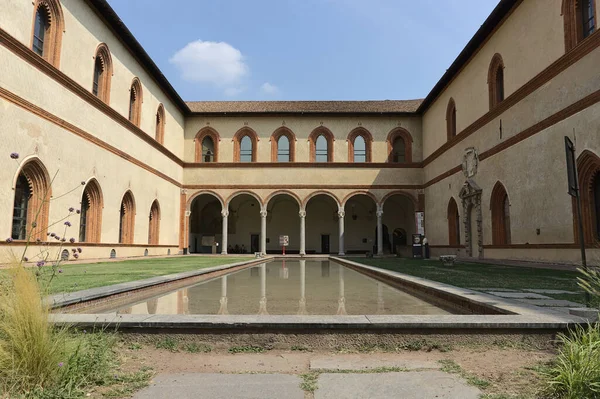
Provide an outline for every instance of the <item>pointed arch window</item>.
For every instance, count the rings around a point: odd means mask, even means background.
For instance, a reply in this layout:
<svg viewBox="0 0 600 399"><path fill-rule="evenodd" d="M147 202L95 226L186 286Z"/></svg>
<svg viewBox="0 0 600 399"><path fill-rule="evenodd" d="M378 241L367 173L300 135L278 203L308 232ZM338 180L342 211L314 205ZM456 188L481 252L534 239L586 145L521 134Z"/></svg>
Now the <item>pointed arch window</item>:
<svg viewBox="0 0 600 399"><path fill-rule="evenodd" d="M34 5L35 15L34 13L31 45L31 49L37 54L56 67L59 67L61 40L62 42L62 34L64 30L64 20L61 6L59 0L36 0Z"/></svg>
<svg viewBox="0 0 600 399"><path fill-rule="evenodd" d="M406 129L400 128L396 128L389 133L387 138L388 148L388 162L393 163L412 163L412 144L413 140L411 134Z"/></svg>
<svg viewBox="0 0 600 399"><path fill-rule="evenodd" d="M16 182L13 209L12 229L11 238L15 240L46 240L46 233L48 224L49 208L51 193L50 180L46 169L40 161L36 160L31 160L24 165L19 174Z"/></svg>
<svg viewBox="0 0 600 399"><path fill-rule="evenodd" d="M205 127L196 134L195 140L195 162L200 163L218 162L218 146L220 139L218 132L210 127Z"/></svg>
<svg viewBox="0 0 600 399"><path fill-rule="evenodd" d="M371 149L373 140L371 133L367 130L361 127L353 130L348 137L348 158L349 162L361 163L370 162L372 161Z"/></svg>
<svg viewBox="0 0 600 399"><path fill-rule="evenodd" d="M135 209L135 203L133 195L129 190L124 196L122 200L120 208L119 221L119 243L126 244L133 244L134 240Z"/></svg>
<svg viewBox="0 0 600 399"><path fill-rule="evenodd" d="M457 123L456 114L457 116L456 106L454 101L451 97L448 104L446 117L447 123L447 139L450 140L457 135Z"/></svg>
<svg viewBox="0 0 600 399"><path fill-rule="evenodd" d="M493 188L491 200L492 226L492 245L511 245L510 211L510 205L508 196L506 190L502 184L499 181Z"/></svg>
<svg viewBox="0 0 600 399"><path fill-rule="evenodd" d="M106 44L102 43L97 47L94 63L94 71L92 89L93 94L104 102L108 104L110 97L110 89L112 76L113 72L112 59L110 52Z"/></svg>
<svg viewBox="0 0 600 399"><path fill-rule="evenodd" d="M584 239L585 244L591 246L597 246L600 239L600 158L595 154L589 150L584 150L578 158L577 163L578 180L580 189L582 218ZM576 201L573 199L573 216L574 230L576 234L576 242L581 243L577 226L577 208Z"/></svg>
<svg viewBox="0 0 600 399"><path fill-rule="evenodd" d="M271 144L271 162L295 162L295 148L296 138L293 132L286 127L281 127L274 132L270 138Z"/></svg>
<svg viewBox="0 0 600 399"><path fill-rule="evenodd" d="M503 101L505 97L505 88L504 63L501 55L497 53L494 56L490 64L488 75L489 97L490 109L492 109Z"/></svg>
<svg viewBox="0 0 600 399"><path fill-rule="evenodd" d="M257 150L258 137L256 133L252 129L248 128L241 128L236 134L233 139L234 143L234 162L257 162Z"/></svg>
<svg viewBox="0 0 600 399"><path fill-rule="evenodd" d="M284 135L282 135L277 141L277 162L290 162L290 142L288 137Z"/></svg>
<svg viewBox="0 0 600 399"><path fill-rule="evenodd" d="M135 78L131 86L130 92L129 107L129 114L128 119L137 126L140 127L141 118L141 114L142 96L143 96L141 83L138 78Z"/></svg>
<svg viewBox="0 0 600 399"><path fill-rule="evenodd" d="M449 241L450 246L460 246L460 218L457 203L452 197L448 205L447 217L448 221Z"/></svg>
<svg viewBox="0 0 600 399"><path fill-rule="evenodd" d="M563 0L562 9L562 13L564 22L565 42L565 46L566 52L570 50L597 30L597 14L596 0Z"/></svg>
<svg viewBox="0 0 600 399"><path fill-rule="evenodd" d="M159 204L156 199L152 204L149 215L149 227L148 240L148 244L153 245L159 245L160 221L160 208Z"/></svg>
<svg viewBox="0 0 600 399"><path fill-rule="evenodd" d="M160 104L157 111L156 116L155 125L155 140L161 144L165 143L164 142L165 119L165 114L163 105L161 104Z"/></svg>
<svg viewBox="0 0 600 399"><path fill-rule="evenodd" d="M79 240L80 242L95 243L99 243L101 240L101 229L103 202L103 196L98 182L93 178L86 186L83 193L81 201Z"/></svg>
<svg viewBox="0 0 600 399"><path fill-rule="evenodd" d="M310 162L333 162L333 151L334 137L332 132L328 129L324 127L319 127L313 131L309 137L310 147Z"/></svg>

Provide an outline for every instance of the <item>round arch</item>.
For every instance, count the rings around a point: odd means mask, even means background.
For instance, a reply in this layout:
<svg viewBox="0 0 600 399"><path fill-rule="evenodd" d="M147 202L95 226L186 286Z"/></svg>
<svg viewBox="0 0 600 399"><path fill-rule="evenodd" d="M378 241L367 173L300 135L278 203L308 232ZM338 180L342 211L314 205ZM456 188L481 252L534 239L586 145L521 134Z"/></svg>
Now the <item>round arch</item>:
<svg viewBox="0 0 600 399"><path fill-rule="evenodd" d="M266 208L271 200L278 196L283 195L287 195L293 198L297 203L300 209L302 209L302 200L294 193L288 190L278 190L268 195L265 199L263 203L264 207Z"/></svg>
<svg viewBox="0 0 600 399"><path fill-rule="evenodd" d="M215 129L211 127L207 126L199 130L196 135L194 139L195 145L195 162L202 162L202 143L205 137L209 137L213 140L214 149L213 162L218 162L219 158L219 144L221 140L219 133Z"/></svg>
<svg viewBox="0 0 600 399"><path fill-rule="evenodd" d="M258 203L261 207L262 208L264 203L262 199L261 199L259 195L251 191L245 190L241 191L239 191L232 194L225 200L225 203L228 207L229 205L233 199L241 195L248 195L256 199Z"/></svg>
<svg viewBox="0 0 600 399"><path fill-rule="evenodd" d="M234 144L234 157L233 162L240 162L241 141L245 135L250 138L252 145L252 162L256 162L257 160L258 145L259 139L258 134L251 128L247 126L244 126L236 132L232 140Z"/></svg>
<svg viewBox="0 0 600 399"><path fill-rule="evenodd" d="M508 245L511 243L510 224L510 198L504 185L499 181L497 181L492 191L490 199L490 206L492 222L492 245Z"/></svg>
<svg viewBox="0 0 600 399"><path fill-rule="evenodd" d="M357 127L350 132L347 139L348 145L348 162L355 162L354 155L354 146L355 140L358 136L362 136L365 142L366 156L366 163L372 162L372 147L373 137L371 133L367 129L363 127Z"/></svg>
<svg viewBox="0 0 600 399"><path fill-rule="evenodd" d="M340 201L337 196L336 196L332 193L324 190L320 190L310 194L306 197L305 198L302 203L302 209L306 210L306 207L311 199L317 196L321 195L325 195L331 197L335 202L339 209L340 207Z"/></svg>
<svg viewBox="0 0 600 399"><path fill-rule="evenodd" d="M191 206L194 200L199 197L203 195L209 195L214 197L218 200L221 205L223 210L225 207L225 202L223 198L217 193L213 191L209 190L202 190L191 195L186 204L186 211L190 211L191 210Z"/></svg>
<svg viewBox="0 0 600 399"><path fill-rule="evenodd" d="M368 191L364 190L358 190L352 192L344 197L344 198L341 202L341 206L344 208L346 204L352 197L362 195L370 197L375 203L378 207L380 203L380 202L378 198L375 195Z"/></svg>
<svg viewBox="0 0 600 399"><path fill-rule="evenodd" d="M312 131L309 136L308 139L310 146L310 162L316 162L316 141L319 136L323 135L327 141L328 149L328 158L327 162L334 162L334 145L335 139L334 135L331 130L324 126L319 126Z"/></svg>
<svg viewBox="0 0 600 399"><path fill-rule="evenodd" d="M289 141L290 162L295 162L295 144L297 140L295 135L292 130L284 126L281 126L273 132L270 138L271 144L271 162L278 162L278 141L281 136L286 136Z"/></svg>
<svg viewBox="0 0 600 399"><path fill-rule="evenodd" d="M393 191L385 195L382 199L380 205L382 209L386 201L391 197L397 195L405 196L407 198L411 200L416 210L418 207L418 200L411 194L405 191L399 190L395 191Z"/></svg>
<svg viewBox="0 0 600 399"><path fill-rule="evenodd" d="M404 140L405 148L405 163L412 163L412 146L413 140L412 136L409 131L401 127L397 127L389 132L386 140L388 149L388 162L393 162L393 146L394 142L397 138L401 138Z"/></svg>

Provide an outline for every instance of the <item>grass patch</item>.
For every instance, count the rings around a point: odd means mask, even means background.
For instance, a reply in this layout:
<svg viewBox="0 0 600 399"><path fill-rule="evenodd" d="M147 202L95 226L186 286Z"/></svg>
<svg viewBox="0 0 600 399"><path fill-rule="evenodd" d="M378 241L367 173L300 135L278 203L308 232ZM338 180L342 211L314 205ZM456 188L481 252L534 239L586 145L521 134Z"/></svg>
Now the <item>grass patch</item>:
<svg viewBox="0 0 600 399"><path fill-rule="evenodd" d="M306 373L299 376L303 380L300 384L300 388L304 391L306 392L313 393L318 389L318 380L320 373L316 372L309 372L311 373Z"/></svg>
<svg viewBox="0 0 600 399"><path fill-rule="evenodd" d="M62 274L53 280L49 288L50 294L65 292L70 292L144 279L165 275L201 269L243 261L251 260L247 257L202 257L194 256L184 257L180 257L134 260L129 260L118 262L109 262L89 264L61 264Z"/></svg>
<svg viewBox="0 0 600 399"><path fill-rule="evenodd" d="M137 351L142 349L142 345L138 343L131 343L128 347L129 350Z"/></svg>
<svg viewBox="0 0 600 399"><path fill-rule="evenodd" d="M183 348L185 352L192 353L207 353L211 352L212 348L210 346L201 344L193 343L186 343Z"/></svg>
<svg viewBox="0 0 600 399"><path fill-rule="evenodd" d="M312 349L309 348L305 346L299 345L294 345L291 347L291 351L302 352L312 352Z"/></svg>
<svg viewBox="0 0 600 399"><path fill-rule="evenodd" d="M457 262L453 267L444 267L439 260L426 260L395 258L351 258L352 261L402 273L464 288L481 288L485 289L494 288L519 290L530 289L550 289L572 291L577 293L569 296L568 300L584 304L585 296L578 284L577 278L582 275L576 271L570 271L500 265ZM543 294L552 298L563 299L562 294ZM593 302L598 305L600 300L596 298Z"/></svg>
<svg viewBox="0 0 600 399"><path fill-rule="evenodd" d="M167 350L174 353L179 351L178 350L178 340L175 338L168 336L156 342L155 347L158 349L162 349Z"/></svg>
<svg viewBox="0 0 600 399"><path fill-rule="evenodd" d="M136 372L127 374L115 375L114 380L110 386L102 395L107 398L116 398L131 397L136 392L148 386L150 380L154 374L151 368L144 368Z"/></svg>
<svg viewBox="0 0 600 399"><path fill-rule="evenodd" d="M247 345L245 346L238 346L230 347L228 350L229 353L261 353L265 352L265 348L258 346Z"/></svg>
<svg viewBox="0 0 600 399"><path fill-rule="evenodd" d="M464 379L470 384L481 389L486 389L491 385L489 381L480 378L466 371L461 367L453 360L449 359L445 359L438 362L442 365L441 371L453 374L456 374L460 376Z"/></svg>
<svg viewBox="0 0 600 399"><path fill-rule="evenodd" d="M442 352L447 352L453 349L452 345L424 339L416 339L404 341L396 345L383 344L363 343L353 347L338 347L337 350L340 353L372 353L376 352L393 353L404 351L425 351L430 352L436 350Z"/></svg>

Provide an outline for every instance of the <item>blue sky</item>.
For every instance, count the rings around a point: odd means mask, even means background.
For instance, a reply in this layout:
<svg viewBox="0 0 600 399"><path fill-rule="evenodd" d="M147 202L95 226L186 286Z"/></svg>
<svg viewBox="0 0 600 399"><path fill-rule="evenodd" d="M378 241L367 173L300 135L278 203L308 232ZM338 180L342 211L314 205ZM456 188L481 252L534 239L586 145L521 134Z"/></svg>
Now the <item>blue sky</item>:
<svg viewBox="0 0 600 399"><path fill-rule="evenodd" d="M204 0L108 0L111 5L185 100L363 100L408 99L425 97L500 0Z"/></svg>

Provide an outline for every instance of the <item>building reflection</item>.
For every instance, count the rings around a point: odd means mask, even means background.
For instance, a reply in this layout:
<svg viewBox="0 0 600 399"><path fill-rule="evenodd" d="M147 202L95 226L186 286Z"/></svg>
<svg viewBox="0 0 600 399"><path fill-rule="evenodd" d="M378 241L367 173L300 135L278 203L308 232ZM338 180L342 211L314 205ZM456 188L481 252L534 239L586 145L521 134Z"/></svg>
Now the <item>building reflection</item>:
<svg viewBox="0 0 600 399"><path fill-rule="evenodd" d="M343 267L339 266L339 295L338 304L337 315L347 315L346 308L345 290L344 269Z"/></svg>
<svg viewBox="0 0 600 399"><path fill-rule="evenodd" d="M300 295L299 304L298 315L307 315L308 313L306 305L306 260L300 260Z"/></svg>
<svg viewBox="0 0 600 399"><path fill-rule="evenodd" d="M266 284L266 275L267 271L266 264L259 265L261 281L260 279L260 293L259 310L258 315L268 315L267 307Z"/></svg>
<svg viewBox="0 0 600 399"><path fill-rule="evenodd" d="M227 295L227 280L228 276L226 275L221 277L221 291L220 306L218 312L219 315L228 315L229 313L227 307L228 300Z"/></svg>

